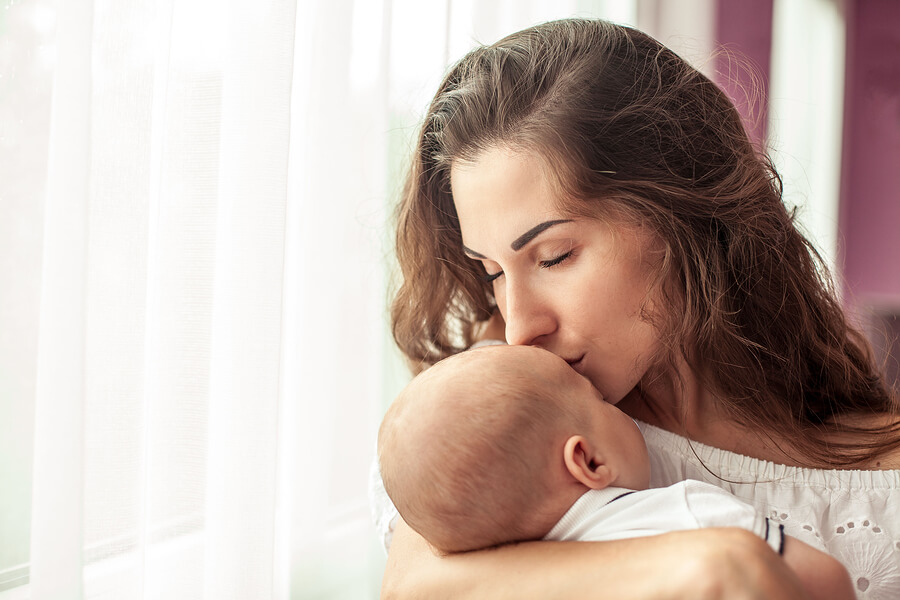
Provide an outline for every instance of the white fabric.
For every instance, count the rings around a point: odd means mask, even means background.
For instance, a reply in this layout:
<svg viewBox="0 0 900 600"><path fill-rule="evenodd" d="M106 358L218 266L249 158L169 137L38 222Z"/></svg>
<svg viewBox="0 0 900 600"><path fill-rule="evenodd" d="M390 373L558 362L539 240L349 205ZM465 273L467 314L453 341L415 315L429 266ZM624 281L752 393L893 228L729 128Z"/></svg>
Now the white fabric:
<svg viewBox="0 0 900 600"><path fill-rule="evenodd" d="M382 409L386 355L383 233L390 229L387 155L393 136L415 117L388 122L387 96L388 2L157 0L34 0L4 3L0 45L0 283L0 439L0 598L131 599L377 598L382 557L374 543L366 499L367 456ZM422 71L440 74L444 63Z"/></svg>
<svg viewBox="0 0 900 600"><path fill-rule="evenodd" d="M577 500L544 538L549 540L568 541L605 541L655 535L667 532L713 527L740 527L758 535L777 553L782 553L783 540L779 526L770 526L769 520L751 506L715 486L689 479L663 488L635 491L615 487L588 491Z"/></svg>
<svg viewBox="0 0 900 600"><path fill-rule="evenodd" d="M58 76L51 111L51 135L59 141L49 148L44 236L54 244L44 244L41 270L44 274L40 302L35 391L35 412L31 547L31 592L34 598L78 598L82 595L83 499L80 494L58 494L59 489L80 490L84 485L85 431L85 374L79 359L85 344L85 274L87 270L86 233L89 199L89 153L84 151L90 132L91 82L80 76L90 64L90 3L80 0L61 5L59 18L78 25L61 29L58 37L59 51Z"/></svg>
<svg viewBox="0 0 900 600"><path fill-rule="evenodd" d="M399 518L399 513L386 492L380 472L377 456L371 462L369 485L369 494L371 511L377 534L385 553L389 551L393 533Z"/></svg>
<svg viewBox="0 0 900 600"><path fill-rule="evenodd" d="M651 463L651 486L665 486L690 478L714 484L750 504L774 522L785 525L785 533L833 555L846 566L860 599L900 598L900 471L821 470L785 466L740 455L697 443L645 423L639 423L650 451Z"/></svg>

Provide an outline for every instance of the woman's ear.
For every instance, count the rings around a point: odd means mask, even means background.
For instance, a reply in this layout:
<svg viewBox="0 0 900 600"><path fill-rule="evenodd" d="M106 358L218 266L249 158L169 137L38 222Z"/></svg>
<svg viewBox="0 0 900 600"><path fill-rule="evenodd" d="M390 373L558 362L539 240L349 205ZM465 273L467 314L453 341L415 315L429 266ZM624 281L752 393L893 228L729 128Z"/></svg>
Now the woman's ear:
<svg viewBox="0 0 900 600"><path fill-rule="evenodd" d="M575 435L568 439L564 447L564 458L567 469L574 478L590 489L603 489L609 486L614 478L614 474L596 448L595 449L588 439L580 435Z"/></svg>

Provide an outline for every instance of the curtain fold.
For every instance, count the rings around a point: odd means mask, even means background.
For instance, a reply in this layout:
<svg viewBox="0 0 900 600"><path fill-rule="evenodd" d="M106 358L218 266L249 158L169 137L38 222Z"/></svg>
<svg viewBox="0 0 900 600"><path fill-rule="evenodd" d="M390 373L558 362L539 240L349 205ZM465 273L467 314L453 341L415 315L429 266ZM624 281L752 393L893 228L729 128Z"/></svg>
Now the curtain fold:
<svg viewBox="0 0 900 600"><path fill-rule="evenodd" d="M217 241L212 328L205 516L204 597L241 599L256 596L269 598L274 596L275 533L280 524L275 521L275 509L280 371L283 302L285 223L295 7L287 3L253 4L234 2L230 4L223 75Z"/></svg>
<svg viewBox="0 0 900 600"><path fill-rule="evenodd" d="M289 548L292 598L355 598L371 596L377 587L370 578L380 572L380 552L374 545L365 486L368 465L374 452L374 433L382 408L385 341L386 188L389 129L386 72L390 1L338 1L313 5L297 23L292 120L288 234L286 261L286 300L282 390L285 398L306 397L300 404L286 404L282 435L285 442L283 469L286 507L291 516Z"/></svg>
<svg viewBox="0 0 900 600"><path fill-rule="evenodd" d="M79 0L62 6L59 16L66 24L57 31L58 60L50 113L50 134L44 219L38 330L33 469L33 499L31 505L30 572L32 593L34 598L80 598L82 594L84 481L85 331L85 312L91 131L91 0Z"/></svg>
<svg viewBox="0 0 900 600"><path fill-rule="evenodd" d="M11 482L0 501L0 599L376 599L385 560L370 522L367 479L382 411L409 377L390 340L386 315L391 271L391 213L418 122L447 63L473 45L543 19L597 11L598 2L416 2L412 0L229 0L23 0L5 5L10 38L25 59L10 60L5 39L0 37L0 72L13 92L0 98L0 168L16 155L3 141L21 114L37 136L50 124L45 147L35 143L17 169L0 179L0 257L29 256L19 264L0 259L0 326L23 334L15 344L0 340L0 417L0 479ZM27 527L6 515L26 515ZM53 86L33 85L23 74Z"/></svg>

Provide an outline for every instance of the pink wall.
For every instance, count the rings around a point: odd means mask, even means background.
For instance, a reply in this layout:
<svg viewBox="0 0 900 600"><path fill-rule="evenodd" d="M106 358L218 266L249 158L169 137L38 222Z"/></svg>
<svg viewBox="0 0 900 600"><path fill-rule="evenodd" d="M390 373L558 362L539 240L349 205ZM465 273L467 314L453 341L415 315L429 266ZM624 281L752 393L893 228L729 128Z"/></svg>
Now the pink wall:
<svg viewBox="0 0 900 600"><path fill-rule="evenodd" d="M900 313L900 3L895 0L849 0L846 5L847 21L847 59L843 156L839 227L845 279L850 302L883 308L892 306Z"/></svg>
<svg viewBox="0 0 900 600"><path fill-rule="evenodd" d="M844 0L846 23L846 59L844 120L839 218L839 277L843 280L846 302L872 341L877 359L884 364L888 380L900 390L900 0ZM758 91L767 96L771 56L773 1L717 0L717 41L727 48L732 47L759 67L761 78ZM751 108L746 103L746 94L741 90L754 86L753 78L743 70L728 69L729 63L721 59L717 61L718 83L730 94L747 121L755 119L756 126L749 126L751 136L758 142L766 138L766 102Z"/></svg>
<svg viewBox="0 0 900 600"><path fill-rule="evenodd" d="M848 298L851 303L870 304L900 312L900 0L845 0L847 31L844 140L841 180L839 249ZM718 82L731 96L744 116L754 141L766 140L766 104L748 105L746 90L756 89L764 100L767 96L771 56L773 1L719 0L716 4L716 38L718 43L751 63L757 70L757 79L723 55L717 60Z"/></svg>

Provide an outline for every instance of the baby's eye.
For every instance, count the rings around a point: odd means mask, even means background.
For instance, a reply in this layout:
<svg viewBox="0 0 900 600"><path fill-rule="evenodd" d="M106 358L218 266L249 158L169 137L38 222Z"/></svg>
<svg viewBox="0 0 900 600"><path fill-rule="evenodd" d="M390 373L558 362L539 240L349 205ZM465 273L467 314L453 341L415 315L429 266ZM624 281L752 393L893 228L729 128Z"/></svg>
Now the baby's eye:
<svg viewBox="0 0 900 600"><path fill-rule="evenodd" d="M560 264L572 256L573 251L571 250L549 260L541 261L539 263L541 268L550 268Z"/></svg>

